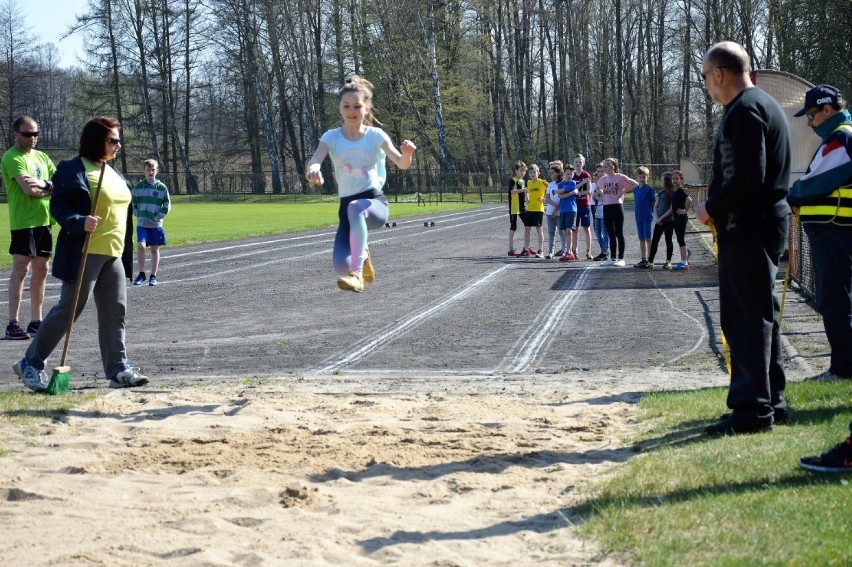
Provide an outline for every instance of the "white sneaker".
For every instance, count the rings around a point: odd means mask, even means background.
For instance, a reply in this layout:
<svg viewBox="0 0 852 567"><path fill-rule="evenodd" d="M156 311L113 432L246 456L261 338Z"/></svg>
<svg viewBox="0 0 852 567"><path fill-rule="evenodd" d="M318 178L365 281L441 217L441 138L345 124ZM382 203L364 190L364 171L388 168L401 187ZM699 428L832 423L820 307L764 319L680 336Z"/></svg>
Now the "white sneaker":
<svg viewBox="0 0 852 567"><path fill-rule="evenodd" d="M620 267L624 267L625 265L625 260L623 259L618 259L612 264L615 266Z"/></svg>
<svg viewBox="0 0 852 567"><path fill-rule="evenodd" d="M49 384L49 380L45 371L37 369L29 364L25 358L13 365L13 369L16 374L22 381L26 387L36 392L41 392L45 391Z"/></svg>
<svg viewBox="0 0 852 567"><path fill-rule="evenodd" d="M140 373L140 369L126 365L125 369L116 374L109 382L109 388L122 388L143 386L148 383L148 377Z"/></svg>
<svg viewBox="0 0 852 567"><path fill-rule="evenodd" d="M604 266L612 266L616 264L616 260L610 259L606 260L601 262L603 263L600 263Z"/></svg>

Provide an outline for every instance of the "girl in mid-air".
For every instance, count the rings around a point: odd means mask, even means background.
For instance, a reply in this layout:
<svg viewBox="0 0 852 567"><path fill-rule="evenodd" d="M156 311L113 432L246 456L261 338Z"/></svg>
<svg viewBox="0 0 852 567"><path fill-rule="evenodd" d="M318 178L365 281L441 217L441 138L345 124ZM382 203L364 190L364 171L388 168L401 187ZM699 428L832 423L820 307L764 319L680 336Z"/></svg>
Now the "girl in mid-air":
<svg viewBox="0 0 852 567"><path fill-rule="evenodd" d="M306 181L322 185L324 180L320 171L321 162L329 155L333 164L340 199L339 224L333 248L333 266L339 275L338 288L361 293L365 283L372 283L375 276L368 249L368 228L378 228L386 223L389 213L387 200L382 191L386 178L385 159L387 154L399 168L409 169L416 146L409 140L404 140L398 151L385 130L372 126L375 121L372 104L373 84L355 74L345 82L339 93L339 108L343 125L324 133L308 165Z"/></svg>

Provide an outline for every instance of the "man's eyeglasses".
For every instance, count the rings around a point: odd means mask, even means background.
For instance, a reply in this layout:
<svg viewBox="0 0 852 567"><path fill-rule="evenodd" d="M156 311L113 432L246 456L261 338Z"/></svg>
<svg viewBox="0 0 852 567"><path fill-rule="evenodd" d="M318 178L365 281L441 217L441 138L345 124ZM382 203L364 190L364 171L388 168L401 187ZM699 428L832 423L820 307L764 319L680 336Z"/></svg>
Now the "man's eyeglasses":
<svg viewBox="0 0 852 567"><path fill-rule="evenodd" d="M701 74L702 78L706 83L708 73L715 69L721 69L728 68L731 66L727 65L721 65L710 68L706 73L702 71Z"/></svg>
<svg viewBox="0 0 852 567"><path fill-rule="evenodd" d="M808 121L813 121L815 117L821 110L820 108L819 110L815 110L812 112L808 113L805 115Z"/></svg>
<svg viewBox="0 0 852 567"><path fill-rule="evenodd" d="M26 138L30 138L37 137L39 136L39 132L37 131L32 132L22 131L17 132L22 136Z"/></svg>
<svg viewBox="0 0 852 567"><path fill-rule="evenodd" d="M120 143L120 139L116 138L107 138L106 141L108 143L113 146L114 146Z"/></svg>

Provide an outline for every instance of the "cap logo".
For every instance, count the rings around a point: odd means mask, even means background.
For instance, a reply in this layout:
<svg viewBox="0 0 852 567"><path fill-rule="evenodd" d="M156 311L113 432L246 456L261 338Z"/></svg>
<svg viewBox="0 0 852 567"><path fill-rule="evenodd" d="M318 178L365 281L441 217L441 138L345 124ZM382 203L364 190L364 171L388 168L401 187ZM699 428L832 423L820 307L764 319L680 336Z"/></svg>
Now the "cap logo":
<svg viewBox="0 0 852 567"><path fill-rule="evenodd" d="M833 97L825 97L818 99L815 104L828 104L832 102L833 101Z"/></svg>

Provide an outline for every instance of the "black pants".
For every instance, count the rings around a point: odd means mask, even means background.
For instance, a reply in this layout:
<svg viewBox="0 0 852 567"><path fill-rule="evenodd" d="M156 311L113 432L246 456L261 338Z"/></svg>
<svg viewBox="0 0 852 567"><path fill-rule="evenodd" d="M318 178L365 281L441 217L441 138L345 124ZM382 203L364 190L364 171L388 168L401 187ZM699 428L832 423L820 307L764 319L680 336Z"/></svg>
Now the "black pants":
<svg viewBox="0 0 852 567"><path fill-rule="evenodd" d="M622 204L618 204L604 205L604 223L610 239L610 258L614 260L617 259L623 259L625 254L625 240L623 231L624 219L624 210Z"/></svg>
<svg viewBox="0 0 852 567"><path fill-rule="evenodd" d="M674 223L670 221L665 221L661 223L655 223L650 252L649 254L648 261L653 263L658 247L662 235L665 234L666 252L666 261L670 262L673 255L673 239Z"/></svg>
<svg viewBox="0 0 852 567"><path fill-rule="evenodd" d="M733 410L734 420L743 425L764 425L772 423L774 410L786 410L786 403L783 397L786 381L783 365L779 318L780 314L780 303L775 284L780 257L786 246L790 221L789 207L783 202L774 206L771 210L729 223L727 219L717 220L719 286L720 290L720 317L722 330L728 343L731 359L731 380L727 400L727 406Z"/></svg>

